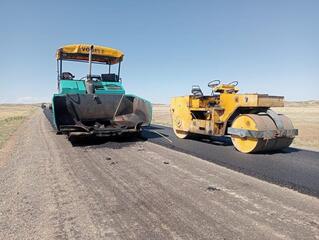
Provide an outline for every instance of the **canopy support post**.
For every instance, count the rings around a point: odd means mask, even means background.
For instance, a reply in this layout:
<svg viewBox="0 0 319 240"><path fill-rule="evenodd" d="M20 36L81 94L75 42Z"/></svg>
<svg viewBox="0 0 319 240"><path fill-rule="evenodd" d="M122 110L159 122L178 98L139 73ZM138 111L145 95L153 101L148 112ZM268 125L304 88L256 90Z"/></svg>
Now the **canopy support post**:
<svg viewBox="0 0 319 240"><path fill-rule="evenodd" d="M92 94L94 93L94 89L92 77L92 54L94 46L92 45L91 44L89 51L89 73L88 75L85 83L87 92L88 94Z"/></svg>
<svg viewBox="0 0 319 240"><path fill-rule="evenodd" d="M59 79L61 79L62 75L62 59L60 59L60 64L59 75Z"/></svg>
<svg viewBox="0 0 319 240"><path fill-rule="evenodd" d="M120 71L121 65L121 61L119 62L118 71L118 79L120 79Z"/></svg>
<svg viewBox="0 0 319 240"><path fill-rule="evenodd" d="M59 61L58 74L58 91L60 87L60 81L62 77L62 56Z"/></svg>
<svg viewBox="0 0 319 240"><path fill-rule="evenodd" d="M92 55L93 45L91 45L89 51L89 75L91 78L92 64Z"/></svg>
<svg viewBox="0 0 319 240"><path fill-rule="evenodd" d="M59 91L60 79L60 72L59 68L60 70L59 65L59 60L57 60L57 66L56 64L57 70L56 68L57 72L57 88Z"/></svg>

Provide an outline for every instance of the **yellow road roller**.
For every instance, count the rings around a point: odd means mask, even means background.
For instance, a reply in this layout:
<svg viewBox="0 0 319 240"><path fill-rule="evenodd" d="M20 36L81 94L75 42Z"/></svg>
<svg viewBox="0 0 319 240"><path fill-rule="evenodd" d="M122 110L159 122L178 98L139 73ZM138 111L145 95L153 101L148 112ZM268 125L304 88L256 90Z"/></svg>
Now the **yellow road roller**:
<svg viewBox="0 0 319 240"><path fill-rule="evenodd" d="M193 135L220 136L230 136L234 147L239 151L244 153L267 152L278 150L288 147L292 142L295 136L298 135L298 130L294 128L290 119L284 115L278 114L271 109L273 107L284 107L284 97L280 96L272 96L265 94L238 94L238 81L234 81L226 84L221 83L219 79L208 82L208 87L212 90L211 95L204 95L201 89L197 84L193 86L191 91L192 95L176 97L171 100L170 109L172 120L172 124L174 132L178 138L186 138Z"/></svg>

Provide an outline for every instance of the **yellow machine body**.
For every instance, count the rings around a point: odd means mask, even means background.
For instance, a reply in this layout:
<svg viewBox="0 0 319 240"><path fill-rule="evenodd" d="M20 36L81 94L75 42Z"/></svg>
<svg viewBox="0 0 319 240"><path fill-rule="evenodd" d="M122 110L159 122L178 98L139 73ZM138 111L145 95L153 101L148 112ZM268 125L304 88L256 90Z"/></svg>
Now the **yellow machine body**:
<svg viewBox="0 0 319 240"><path fill-rule="evenodd" d="M192 134L196 134L212 136L222 136L227 135L231 136L233 144L237 150L247 153L253 152L277 150L289 146L298 133L297 129L294 129L290 120L285 116L277 114L269 108L274 107L284 107L284 98L280 96L271 96L264 94L238 94L239 89L233 85L223 84L214 87L213 92L218 93L211 96L195 95L176 97L172 99L170 107L173 129L177 137L182 138L186 138Z"/></svg>

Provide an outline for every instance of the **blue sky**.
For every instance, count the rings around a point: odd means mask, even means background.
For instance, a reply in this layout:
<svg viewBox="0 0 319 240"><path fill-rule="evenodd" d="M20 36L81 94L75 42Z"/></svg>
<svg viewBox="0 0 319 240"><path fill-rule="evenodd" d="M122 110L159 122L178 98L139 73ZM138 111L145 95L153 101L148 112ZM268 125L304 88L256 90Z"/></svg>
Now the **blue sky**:
<svg viewBox="0 0 319 240"><path fill-rule="evenodd" d="M125 54L122 70L122 76L127 92L136 94L157 103L168 103L172 96L189 94L192 84L198 84L208 93L207 82L215 78L227 82L238 79L241 92L257 92L275 95L283 95L289 100L302 100L319 99L319 1L270 0L264 1L215 0L205 1L170 0L164 1L58 1L12 1L0 0L0 51L2 55L0 59L0 102L18 102L49 101L56 88L56 71L55 52L57 48L65 44L80 43L90 43L108 46L122 50ZM76 67L86 70L87 66L82 64Z"/></svg>

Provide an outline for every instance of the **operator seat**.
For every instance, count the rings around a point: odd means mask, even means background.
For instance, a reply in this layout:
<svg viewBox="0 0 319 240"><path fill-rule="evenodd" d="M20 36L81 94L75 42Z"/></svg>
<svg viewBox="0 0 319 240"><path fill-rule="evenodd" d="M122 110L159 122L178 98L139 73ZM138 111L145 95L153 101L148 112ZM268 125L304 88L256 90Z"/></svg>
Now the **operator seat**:
<svg viewBox="0 0 319 240"><path fill-rule="evenodd" d="M61 77L62 80L73 80L75 76L71 73L69 72L62 72Z"/></svg>
<svg viewBox="0 0 319 240"><path fill-rule="evenodd" d="M192 88L191 92L194 96L199 98L204 96L204 95L199 85L193 85Z"/></svg>
<svg viewBox="0 0 319 240"><path fill-rule="evenodd" d="M112 74L101 74L101 77L102 81L109 82L119 82L119 78L117 74L110 73Z"/></svg>

